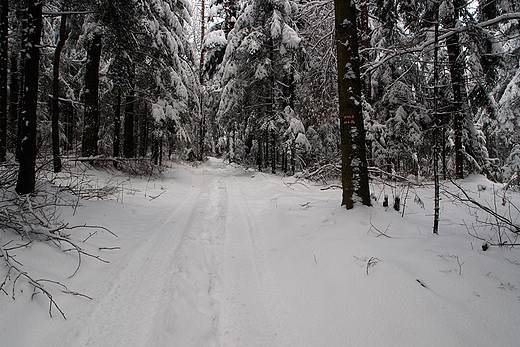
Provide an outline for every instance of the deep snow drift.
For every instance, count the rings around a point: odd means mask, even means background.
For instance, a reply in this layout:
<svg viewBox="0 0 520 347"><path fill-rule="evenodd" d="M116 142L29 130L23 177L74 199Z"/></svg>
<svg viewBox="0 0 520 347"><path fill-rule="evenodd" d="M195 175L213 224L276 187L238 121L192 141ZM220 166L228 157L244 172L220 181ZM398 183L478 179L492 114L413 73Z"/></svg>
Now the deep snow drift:
<svg viewBox="0 0 520 347"><path fill-rule="evenodd" d="M443 197L439 235L431 235L433 189L429 187L405 189L372 184L372 191L379 200L371 208L359 207L349 212L340 207L340 190L326 189L309 182L250 171L211 159L197 167L176 164L159 179L114 177L115 173L90 171L91 179L100 183L118 180L123 190L110 201L82 201L75 213L72 208L63 208L61 218L72 224L102 225L117 234L117 238L101 230L89 238L93 230L78 229L71 232L71 238L81 243L87 251L100 255L109 265L85 256L77 275L67 278L75 271L77 256L71 252L59 252L47 244L37 243L13 253L34 277L61 281L71 290L91 296L93 300L62 293L60 287L48 282L46 286L67 316L66 321L54 310L54 318L48 316L48 299L39 293L33 296L29 285L20 280L15 287L15 301L8 295L0 295L0 346L437 346L518 346L520 339L520 254L517 248L494 247L482 252L481 241L469 235L467 228L488 239L494 232L476 228L474 211ZM500 187L478 176L459 182L477 198L495 207L494 193L503 194ZM396 193L407 196L404 217L398 212L381 206L382 196ZM1 231L0 241L3 245L14 237ZM518 195L508 196L520 207ZM478 219L486 216L478 211Z"/></svg>

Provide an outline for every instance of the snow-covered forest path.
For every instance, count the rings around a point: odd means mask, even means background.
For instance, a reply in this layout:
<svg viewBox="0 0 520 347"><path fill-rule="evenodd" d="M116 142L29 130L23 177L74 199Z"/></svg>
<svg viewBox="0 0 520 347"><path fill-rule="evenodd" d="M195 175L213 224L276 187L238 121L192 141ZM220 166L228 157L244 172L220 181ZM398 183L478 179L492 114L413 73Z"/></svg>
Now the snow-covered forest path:
<svg viewBox="0 0 520 347"><path fill-rule="evenodd" d="M89 316L84 329L72 344L80 346L122 345L159 346L275 346L280 332L274 302L278 302L273 296L273 282L266 271L265 255L259 227L241 190L241 180L251 179L250 175L215 160L202 167L193 169L191 186L171 210L163 212L163 216L151 230L148 239L136 249L125 267L113 282L111 288Z"/></svg>
<svg viewBox="0 0 520 347"><path fill-rule="evenodd" d="M111 262L106 264L85 256L78 273L69 279L77 264L77 254L50 249L45 243L35 243L28 249L15 254L26 270L34 276L64 282L69 289L91 296L92 300L63 293L60 285L45 283L68 320L48 315L49 301L42 295L33 295L29 286L21 281L16 285L15 300L3 295L0 302L0 346L73 346L202 347L431 346L516 346L520 338L517 322L520 318L520 253L518 248L493 247L484 252L465 227L474 216L466 207L443 200L440 235L431 235L432 188L415 188L408 198L405 216L376 202L373 207L358 207L349 212L340 206L341 192L291 177L282 177L249 170L212 158L196 166L175 163L163 176L155 178L117 176L118 172L89 171L91 180L98 183L119 181L119 195L113 200L83 201L76 210L63 209L63 218L72 225L103 225L119 236L90 229L75 229L71 236L89 252ZM493 201L493 192L500 189L480 175L460 182L467 190L488 201ZM375 195L393 194L385 186L372 185ZM508 194L508 198L520 207L519 194Z"/></svg>

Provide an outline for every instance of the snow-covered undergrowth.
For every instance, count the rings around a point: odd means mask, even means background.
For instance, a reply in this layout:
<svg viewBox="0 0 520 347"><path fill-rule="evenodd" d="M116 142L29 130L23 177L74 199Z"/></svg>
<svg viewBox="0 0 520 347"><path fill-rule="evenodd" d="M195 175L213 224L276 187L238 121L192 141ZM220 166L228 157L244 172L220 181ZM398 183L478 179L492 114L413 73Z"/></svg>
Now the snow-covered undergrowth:
<svg viewBox="0 0 520 347"><path fill-rule="evenodd" d="M516 346L520 340L520 254L517 248L491 246L486 252L481 249L482 241L468 234L468 230L496 243L496 232L475 222L475 214L484 222L486 217L481 213L443 197L439 235L431 235L433 188L426 186L409 191L404 215L381 205L382 195L405 191L377 185L371 187L378 200L373 207L358 207L349 212L340 206L340 190L325 190L308 182L245 170L211 159L198 167L176 164L160 178L116 178L121 192L111 200L82 201L75 214L72 208L64 208L60 217L72 224L102 225L117 234L117 238L101 230L85 242L85 248L101 255L109 264L85 257L77 275L67 278L75 271L77 257L70 252L49 251L46 243L33 243L30 248L11 251L33 276L61 281L71 290L91 296L93 300L63 293L50 283L46 286L69 319L48 315L48 299L40 294L32 296L31 287L21 281L16 285L15 301L8 295L0 295L0 346L473 346ZM479 176L473 176L459 183L475 197L493 207L501 188ZM88 237L92 230L71 231L71 237L80 242ZM113 173L94 172L100 182L114 180ZM508 193L506 197L520 207L520 196ZM507 208L508 201L499 200L496 208ZM0 242L4 243L10 236L2 231Z"/></svg>

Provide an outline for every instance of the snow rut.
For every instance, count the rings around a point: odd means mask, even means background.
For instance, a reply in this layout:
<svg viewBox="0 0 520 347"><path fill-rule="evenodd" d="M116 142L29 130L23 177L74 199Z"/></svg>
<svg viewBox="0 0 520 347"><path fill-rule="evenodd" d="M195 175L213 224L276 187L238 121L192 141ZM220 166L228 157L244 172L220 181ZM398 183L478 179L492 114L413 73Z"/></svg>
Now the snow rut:
<svg viewBox="0 0 520 347"><path fill-rule="evenodd" d="M88 327L77 336L70 338L70 345L95 346L234 346L280 346L281 328L276 322L280 312L274 306L278 297L274 292L275 285L268 280L260 233L253 215L249 209L230 167L218 167L207 169L195 169L192 187L176 208L153 229L149 238L135 253L124 270L110 284L106 294L96 306L84 326Z"/></svg>
<svg viewBox="0 0 520 347"><path fill-rule="evenodd" d="M164 289L166 293L164 301L154 317L155 325L147 345L162 346L219 346L217 333L219 321L219 302L214 298L220 287L221 264L219 255L224 227L227 198L225 191L225 184L217 177L205 176L204 188L197 203L183 227L183 238L178 247L174 252L174 260L171 268L166 275L167 279Z"/></svg>
<svg viewBox="0 0 520 347"><path fill-rule="evenodd" d="M278 329L279 325L273 320L273 310L269 296L273 288L265 283L265 263L259 256L262 251L262 245L258 245L259 232L253 216L250 212L234 177L227 181L229 203L226 218L223 251L222 270L223 284L222 291L219 296L221 302L220 333L222 346L278 346L277 340L280 336Z"/></svg>
<svg viewBox="0 0 520 347"><path fill-rule="evenodd" d="M163 305L166 299L170 294L168 280L174 273L175 250L179 248L188 230L187 226L196 212L196 207L202 195L203 177L200 172L195 172L193 179L192 187L183 198L183 204L171 210L150 232L151 236L135 252L124 269L107 286L107 293L93 309L84 325L86 328L77 335L69 338L71 346L148 346L150 333L157 324L157 313Z"/></svg>

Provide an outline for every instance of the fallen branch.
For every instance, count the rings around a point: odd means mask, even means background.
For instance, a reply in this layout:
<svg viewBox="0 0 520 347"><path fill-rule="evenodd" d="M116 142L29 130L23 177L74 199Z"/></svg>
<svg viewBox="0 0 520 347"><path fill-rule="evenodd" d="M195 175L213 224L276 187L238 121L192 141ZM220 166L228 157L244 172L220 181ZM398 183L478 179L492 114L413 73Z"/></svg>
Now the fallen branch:
<svg viewBox="0 0 520 347"><path fill-rule="evenodd" d="M387 232L392 223L389 223L385 229L385 231L384 232L380 230L377 227L376 228L372 222L372 217L370 214L370 227L367 233L367 234L371 231L375 230L377 235L376 237L383 236L389 238L393 238L387 234Z"/></svg>
<svg viewBox="0 0 520 347"><path fill-rule="evenodd" d="M518 234L520 233L520 225L515 224L513 221L501 215L489 207L482 204L468 195L468 193L460 186L451 179L452 184L458 188L463 195L463 197L457 194L452 193L445 189L444 193L461 202L466 204L470 204L476 207L485 212L497 220L497 223L500 223L513 233Z"/></svg>

